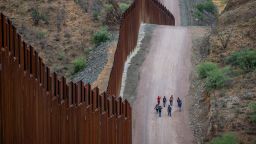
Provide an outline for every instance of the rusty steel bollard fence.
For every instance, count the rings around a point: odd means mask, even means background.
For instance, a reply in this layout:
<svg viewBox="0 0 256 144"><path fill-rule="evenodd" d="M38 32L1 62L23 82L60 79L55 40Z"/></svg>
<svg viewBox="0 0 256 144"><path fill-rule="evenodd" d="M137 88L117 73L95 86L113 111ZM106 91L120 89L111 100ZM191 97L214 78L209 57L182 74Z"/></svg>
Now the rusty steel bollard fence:
<svg viewBox="0 0 256 144"><path fill-rule="evenodd" d="M59 76L54 72L52 73L32 46L25 42L12 23L6 16L1 13L0 22L0 143L3 144L132 144L132 110L130 105L127 100L122 100L118 95L120 90L121 78L125 61L127 57L134 49L137 43L139 29L141 22L168 25L174 25L175 21L172 15L161 3L156 0L135 0L123 15L120 27L120 33L117 48L115 53L113 66L109 80L108 91L100 94L98 88L92 89L90 84L67 82L66 78Z"/></svg>
<svg viewBox="0 0 256 144"><path fill-rule="evenodd" d="M75 83L70 82L67 85L65 77L60 77L55 73L51 73L49 69L44 63L32 46L26 43L16 31L16 29L8 18L1 14L0 25L0 62L1 66L0 73L0 142L4 144L49 144L94 144L105 143L109 144L118 143L131 144L131 108L129 103L120 98L111 96L105 93L99 94L99 88L91 89L90 84L85 84L81 82Z"/></svg>
<svg viewBox="0 0 256 144"><path fill-rule="evenodd" d="M109 94L110 94L118 96L120 91L123 71L125 62L130 53L133 51L137 44L138 36L140 25L142 22L154 24L165 25L175 25L175 20L173 15L168 11L166 7L161 4L158 0L135 0L132 4L123 15L120 26L119 40L118 41L117 47L114 58L114 61L110 76L107 90Z"/></svg>

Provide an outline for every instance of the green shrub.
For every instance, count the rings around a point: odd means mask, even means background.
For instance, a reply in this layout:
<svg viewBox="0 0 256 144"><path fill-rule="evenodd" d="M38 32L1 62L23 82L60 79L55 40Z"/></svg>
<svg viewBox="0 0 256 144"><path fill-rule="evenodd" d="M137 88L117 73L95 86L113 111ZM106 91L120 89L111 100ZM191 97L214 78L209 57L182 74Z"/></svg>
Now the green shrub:
<svg viewBox="0 0 256 144"><path fill-rule="evenodd" d="M80 6L82 9L83 10L86 12L88 11L88 0L75 0L75 1L79 6L80 4Z"/></svg>
<svg viewBox="0 0 256 144"><path fill-rule="evenodd" d="M45 14L41 13L40 18L40 19L46 23L47 25L48 23L48 19L49 19L47 14Z"/></svg>
<svg viewBox="0 0 256 144"><path fill-rule="evenodd" d="M93 20L99 20L100 13L98 11L94 11L93 14Z"/></svg>
<svg viewBox="0 0 256 144"><path fill-rule="evenodd" d="M226 82L229 78L228 75L230 71L230 68L228 67L222 68L218 68L217 64L210 62L206 62L199 64L197 67L197 71L198 75L201 79L205 79L206 77L206 82L205 86L207 91L210 91L221 88L225 86Z"/></svg>
<svg viewBox="0 0 256 144"><path fill-rule="evenodd" d="M119 2L119 6L123 14L129 7L129 4L121 2L120 4Z"/></svg>
<svg viewBox="0 0 256 144"><path fill-rule="evenodd" d="M252 123L256 124L256 102L251 102L249 105L250 109L252 112L250 116L250 119Z"/></svg>
<svg viewBox="0 0 256 144"><path fill-rule="evenodd" d="M94 44L99 45L104 42L108 41L110 38L110 34L107 29L106 27L103 27L93 35L93 39L92 40Z"/></svg>
<svg viewBox="0 0 256 144"><path fill-rule="evenodd" d="M217 9L213 2L211 1L213 0L208 0L202 3L197 4L196 7L197 10L202 13L205 11L213 14L217 13Z"/></svg>
<svg viewBox="0 0 256 144"><path fill-rule="evenodd" d="M61 52L59 52L58 56L58 60L63 60L65 58L65 54L62 50Z"/></svg>
<svg viewBox="0 0 256 144"><path fill-rule="evenodd" d="M44 39L46 37L47 33L48 32L39 31L41 32L36 33L36 38L42 40L40 39Z"/></svg>
<svg viewBox="0 0 256 144"><path fill-rule="evenodd" d="M38 10L36 9L32 9L31 13L32 19L35 25L38 25L40 18L40 14Z"/></svg>
<svg viewBox="0 0 256 144"><path fill-rule="evenodd" d="M112 4L105 4L105 8L107 12L109 12L113 11L113 7L114 8Z"/></svg>
<svg viewBox="0 0 256 144"><path fill-rule="evenodd" d="M38 25L39 21L41 20L48 24L48 16L46 14L40 13L37 9L33 8L31 12L31 16L34 24L37 25Z"/></svg>
<svg viewBox="0 0 256 144"><path fill-rule="evenodd" d="M198 76L202 79L207 77L209 72L213 70L219 69L218 68L217 64L210 62L205 62L203 63L202 63L197 66L197 70Z"/></svg>
<svg viewBox="0 0 256 144"><path fill-rule="evenodd" d="M195 11L195 13L193 15L194 17L200 20L203 20L204 16L200 11Z"/></svg>
<svg viewBox="0 0 256 144"><path fill-rule="evenodd" d="M228 57L225 61L229 64L233 65L231 66L236 66L245 71L246 72L252 71L256 70L256 50L252 50L246 49L247 50L243 50L236 52L235 52Z"/></svg>
<svg viewBox="0 0 256 144"><path fill-rule="evenodd" d="M217 89L223 88L225 86L226 82L229 78L227 74L229 73L229 69L227 66L226 68L220 69L218 68L208 72L207 75L208 75L206 79L206 89L207 91L211 91Z"/></svg>
<svg viewBox="0 0 256 144"><path fill-rule="evenodd" d="M211 144L238 144L238 140L235 135L236 134L230 133L224 133L226 134L221 135L223 136L217 137L213 139L212 140L210 143Z"/></svg>
<svg viewBox="0 0 256 144"><path fill-rule="evenodd" d="M82 70L86 67L86 60L83 58L78 58L74 60L73 63L74 67L73 70L73 74L74 74L81 71Z"/></svg>

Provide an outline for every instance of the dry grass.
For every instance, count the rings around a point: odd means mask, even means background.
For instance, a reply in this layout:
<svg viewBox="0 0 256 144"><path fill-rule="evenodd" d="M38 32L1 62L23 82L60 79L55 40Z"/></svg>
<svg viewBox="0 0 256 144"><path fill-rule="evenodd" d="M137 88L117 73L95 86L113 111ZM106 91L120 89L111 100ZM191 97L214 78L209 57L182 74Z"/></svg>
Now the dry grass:
<svg viewBox="0 0 256 144"><path fill-rule="evenodd" d="M217 6L219 14L220 13L224 10L224 9L226 5L227 1L228 0L212 0L215 5Z"/></svg>
<svg viewBox="0 0 256 144"><path fill-rule="evenodd" d="M18 30L22 35L24 39L35 47L44 61L52 70L56 71L60 74L66 76L70 76L72 68L72 60L78 57L86 57L86 49L87 49L93 46L90 42L92 34L97 30L100 25L99 22L95 22L89 14L83 12L78 5L71 1L56 0L52 1L48 0L34 1L30 0L26 1L22 0L10 0L6 1L0 0L0 11L3 12L14 21L14 23ZM35 8L39 10L39 12L46 16L48 20L48 24L41 21L39 22L38 27L34 25L32 20L31 13L32 8Z"/></svg>

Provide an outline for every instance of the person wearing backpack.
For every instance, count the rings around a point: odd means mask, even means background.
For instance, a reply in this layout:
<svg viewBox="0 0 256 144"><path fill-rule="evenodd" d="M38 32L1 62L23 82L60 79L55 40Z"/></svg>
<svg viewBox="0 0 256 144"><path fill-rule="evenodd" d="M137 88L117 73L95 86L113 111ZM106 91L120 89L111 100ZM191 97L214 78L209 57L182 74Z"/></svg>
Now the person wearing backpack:
<svg viewBox="0 0 256 144"><path fill-rule="evenodd" d="M156 110L156 113L158 113L158 108L159 104L157 103L154 109Z"/></svg>
<svg viewBox="0 0 256 144"><path fill-rule="evenodd" d="M171 107L173 104L173 96L172 94L169 100Z"/></svg>
<svg viewBox="0 0 256 144"><path fill-rule="evenodd" d="M167 108L168 114L168 116L172 117L171 116L172 109L171 105L168 105L168 110Z"/></svg>
<svg viewBox="0 0 256 144"><path fill-rule="evenodd" d="M179 111L181 111L182 103L181 99L178 97L177 101L179 109Z"/></svg>
<svg viewBox="0 0 256 144"><path fill-rule="evenodd" d="M167 100L165 96L164 95L163 102L163 103L164 108Z"/></svg>
<svg viewBox="0 0 256 144"><path fill-rule="evenodd" d="M159 105L158 108L159 117L161 117L162 107L163 106Z"/></svg>

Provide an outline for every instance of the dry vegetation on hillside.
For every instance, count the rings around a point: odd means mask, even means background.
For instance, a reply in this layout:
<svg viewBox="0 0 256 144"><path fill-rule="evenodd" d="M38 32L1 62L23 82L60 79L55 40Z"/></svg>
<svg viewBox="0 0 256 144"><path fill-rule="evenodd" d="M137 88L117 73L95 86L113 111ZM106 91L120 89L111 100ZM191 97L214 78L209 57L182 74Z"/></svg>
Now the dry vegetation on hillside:
<svg viewBox="0 0 256 144"><path fill-rule="evenodd" d="M72 61L76 58L83 57L85 58L87 52L92 45L90 43L91 35L96 31L99 26L99 23L93 21L90 15L83 12L77 4L73 1L64 1L60 0L48 1L37 1L11 0L6 1L0 1L0 11L4 12L7 16L11 18L18 30L22 35L24 39L36 49L44 60L46 64L50 66L51 69L63 75L69 75L72 68ZM38 24L35 22L38 21Z"/></svg>
<svg viewBox="0 0 256 144"><path fill-rule="evenodd" d="M109 40L111 37L105 34L111 34L105 31L101 32L102 26L108 27L116 31L118 27L118 21L123 10L125 10L130 5L123 3L110 3L105 0L70 0L68 1L58 0L0 0L0 12L2 12L12 20L18 31L23 37L23 39L33 46L37 50L44 61L51 69L61 75L69 77L75 73L73 72L81 71L86 64L86 60L89 52L103 41ZM115 18L113 14L118 12L119 17ZM98 43L95 43L95 38Z"/></svg>
<svg viewBox="0 0 256 144"><path fill-rule="evenodd" d="M206 79L200 80L200 86L205 87L203 91L204 98L201 101L201 105L205 105L206 110L208 110L207 120L206 139L208 141L214 138L211 143L214 144L218 144L219 140L226 141L223 139L228 139L229 143L227 142L224 144L232 144L229 142L233 141L237 144L239 143L244 144L256 144L256 64L256 0L230 0L222 13L218 19L217 25L209 39L210 46L208 50L204 51L208 53L208 55L204 61L209 61L213 64L206 63L205 66L201 66L201 72L208 71L212 68L211 72L206 73ZM208 81L217 85L207 85ZM209 87L213 89L208 90ZM221 135L223 137L216 137Z"/></svg>

